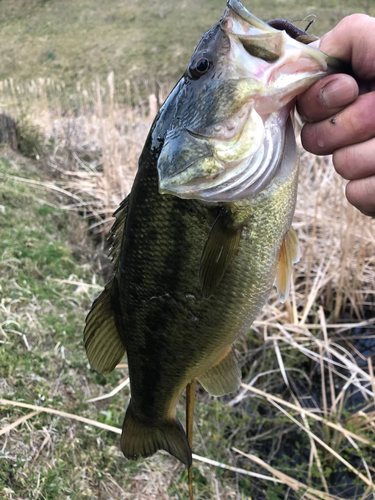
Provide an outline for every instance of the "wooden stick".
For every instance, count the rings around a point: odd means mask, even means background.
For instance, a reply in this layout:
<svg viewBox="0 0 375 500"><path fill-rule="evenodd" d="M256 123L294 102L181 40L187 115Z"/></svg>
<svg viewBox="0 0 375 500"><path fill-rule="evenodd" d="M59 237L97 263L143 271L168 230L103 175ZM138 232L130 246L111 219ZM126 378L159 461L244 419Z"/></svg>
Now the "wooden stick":
<svg viewBox="0 0 375 500"><path fill-rule="evenodd" d="M189 445L192 450L193 444L193 433L194 413L195 399L196 383L196 379L194 379L186 386L186 429L187 437ZM194 500L193 493L193 476L192 465L188 469L188 480L189 494L190 500Z"/></svg>
<svg viewBox="0 0 375 500"><path fill-rule="evenodd" d="M21 417L12 423L5 426L4 428L0 429L0 436L11 430L15 428L22 423L31 418L32 418L42 412L38 410L37 410Z"/></svg>

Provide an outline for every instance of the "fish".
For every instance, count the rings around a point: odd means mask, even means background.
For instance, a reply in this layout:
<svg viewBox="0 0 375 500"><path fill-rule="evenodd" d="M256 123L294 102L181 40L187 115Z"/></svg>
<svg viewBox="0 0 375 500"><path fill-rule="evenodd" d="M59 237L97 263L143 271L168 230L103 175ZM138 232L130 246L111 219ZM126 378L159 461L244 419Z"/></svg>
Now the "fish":
<svg viewBox="0 0 375 500"><path fill-rule="evenodd" d="M122 427L121 448L126 458L133 460L165 450L191 468L192 451L184 429L176 414L176 406L186 386L196 379L214 397L234 392L241 384L241 375L233 345L236 339L247 332L276 285L281 303L288 298L292 266L300 257L298 237L291 225L296 201L298 178L298 161L291 115L297 96L320 78L341 69L340 62L276 29L252 15L238 0L229 0L221 19L203 35L194 52L186 70L162 106L152 125L139 160L138 170L130 193L119 206L111 233L112 240L113 275L93 304L87 317L84 332L85 349L92 368L103 375L111 372L126 353L128 361L131 396Z"/></svg>

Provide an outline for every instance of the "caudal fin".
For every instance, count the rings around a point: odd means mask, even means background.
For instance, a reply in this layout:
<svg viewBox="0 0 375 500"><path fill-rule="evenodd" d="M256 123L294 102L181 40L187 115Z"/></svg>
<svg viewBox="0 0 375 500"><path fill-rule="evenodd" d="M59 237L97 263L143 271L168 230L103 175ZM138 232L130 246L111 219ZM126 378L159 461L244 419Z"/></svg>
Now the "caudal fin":
<svg viewBox="0 0 375 500"><path fill-rule="evenodd" d="M152 425L143 422L136 416L131 400L124 419L121 440L121 449L127 459L136 460L140 457L147 457L152 455L161 449L165 450L189 467L192 465L192 453L184 430L181 424L178 420L167 420L156 425Z"/></svg>

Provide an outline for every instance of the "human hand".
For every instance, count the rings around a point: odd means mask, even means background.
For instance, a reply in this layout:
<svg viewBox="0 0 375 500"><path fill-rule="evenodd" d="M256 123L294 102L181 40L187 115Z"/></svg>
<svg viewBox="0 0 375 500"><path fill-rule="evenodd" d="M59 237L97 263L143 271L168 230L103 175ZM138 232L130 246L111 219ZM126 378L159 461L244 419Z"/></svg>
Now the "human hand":
<svg viewBox="0 0 375 500"><path fill-rule="evenodd" d="M336 57L351 64L356 79L344 74L331 75L319 81L298 98L298 111L307 122L302 129L301 137L304 148L317 155L333 154L334 167L341 176L349 181L346 188L346 196L349 202L366 215L375 216L375 18L360 14L355 14L345 18L331 31L320 39L319 49L331 56Z"/></svg>

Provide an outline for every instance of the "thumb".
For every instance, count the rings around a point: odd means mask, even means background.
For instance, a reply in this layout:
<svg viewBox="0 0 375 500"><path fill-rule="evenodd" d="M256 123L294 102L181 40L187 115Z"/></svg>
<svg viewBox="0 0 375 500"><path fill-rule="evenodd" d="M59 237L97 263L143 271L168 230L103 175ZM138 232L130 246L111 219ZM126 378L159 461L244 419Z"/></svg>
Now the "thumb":
<svg viewBox="0 0 375 500"><path fill-rule="evenodd" d="M350 63L356 77L362 80L375 80L375 18L362 14L354 14L344 18L335 28L323 36L319 45L319 49L329 55Z"/></svg>
<svg viewBox="0 0 375 500"><path fill-rule="evenodd" d="M313 122L320 121L332 116L351 103L358 97L359 90L358 85L355 79L348 75L342 74L331 75L319 81L298 97L298 111L303 118L309 122Z"/></svg>

